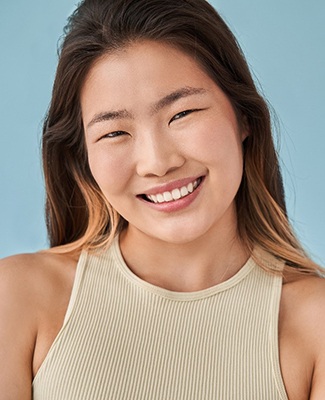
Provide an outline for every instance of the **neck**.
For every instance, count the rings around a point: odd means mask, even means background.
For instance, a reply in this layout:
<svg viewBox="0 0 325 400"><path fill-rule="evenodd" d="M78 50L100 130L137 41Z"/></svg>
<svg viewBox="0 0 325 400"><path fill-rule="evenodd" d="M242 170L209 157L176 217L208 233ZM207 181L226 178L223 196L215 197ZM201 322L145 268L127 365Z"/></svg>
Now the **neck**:
<svg viewBox="0 0 325 400"><path fill-rule="evenodd" d="M248 254L235 229L226 229L222 232L208 232L204 235L192 241L184 243L169 243L147 235L128 227L120 236L120 245L123 256L130 269L143 280L155 285L172 291L187 292L202 290L227 280L238 272L248 259Z"/></svg>

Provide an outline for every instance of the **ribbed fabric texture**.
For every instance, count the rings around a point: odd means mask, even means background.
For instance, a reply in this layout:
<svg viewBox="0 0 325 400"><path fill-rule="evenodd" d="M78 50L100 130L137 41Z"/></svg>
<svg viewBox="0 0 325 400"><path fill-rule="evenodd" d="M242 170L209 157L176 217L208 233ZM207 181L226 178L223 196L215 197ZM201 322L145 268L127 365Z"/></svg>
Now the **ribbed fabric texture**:
<svg viewBox="0 0 325 400"><path fill-rule="evenodd" d="M211 288L197 292L187 293L172 292L152 285L140 279L129 270L121 256L117 238L106 254L97 255L82 253L78 265L73 289L64 324L33 382L33 400L143 400L208 400L213 399L228 400L274 400L287 398L280 370L278 350L278 318L282 281L281 276L269 274L256 265L252 259L231 279Z"/></svg>

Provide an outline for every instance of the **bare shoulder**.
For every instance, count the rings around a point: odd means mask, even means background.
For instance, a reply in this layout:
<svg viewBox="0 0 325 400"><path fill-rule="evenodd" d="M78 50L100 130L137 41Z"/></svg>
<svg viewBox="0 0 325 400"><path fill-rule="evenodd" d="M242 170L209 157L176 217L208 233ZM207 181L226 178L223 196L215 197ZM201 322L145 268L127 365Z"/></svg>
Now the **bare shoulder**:
<svg viewBox="0 0 325 400"><path fill-rule="evenodd" d="M325 283L325 279L320 277L302 277L284 283L281 305L280 316L280 346L282 342L281 355L285 377L287 378L288 382L292 381L293 387L297 387L297 382L304 387L308 398L316 400L325 398ZM286 372L286 365L288 366L287 370L291 372Z"/></svg>
<svg viewBox="0 0 325 400"><path fill-rule="evenodd" d="M25 305L34 301L38 304L38 308L42 307L38 300L48 298L52 291L59 289L66 285L70 286L74 276L76 263L75 259L68 256L60 255L46 251L37 253L16 255L0 260L0 297L2 306L11 307L18 306L18 304Z"/></svg>
<svg viewBox="0 0 325 400"><path fill-rule="evenodd" d="M0 260L0 359L7 362L0 362L0 399L5 395L9 398L31 399L31 383L33 378L35 358L39 344L44 348L44 338L48 338L49 342L61 325L69 298L74 278L76 263L74 258L59 255L49 252L40 252L40 253L16 255Z"/></svg>
<svg viewBox="0 0 325 400"><path fill-rule="evenodd" d="M320 277L301 277L301 278L293 280L289 282L284 282L283 289L283 306L289 311L293 318L297 318L297 323L301 322L301 328L306 331L306 335L317 335L317 327L320 327L323 323L325 327L325 279ZM312 327L314 329L308 329Z"/></svg>

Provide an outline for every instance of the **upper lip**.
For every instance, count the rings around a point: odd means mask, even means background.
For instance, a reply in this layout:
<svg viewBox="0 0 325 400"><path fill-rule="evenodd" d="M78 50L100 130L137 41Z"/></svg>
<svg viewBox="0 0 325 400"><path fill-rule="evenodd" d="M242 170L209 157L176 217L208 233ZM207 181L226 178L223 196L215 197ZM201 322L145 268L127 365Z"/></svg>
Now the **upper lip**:
<svg viewBox="0 0 325 400"><path fill-rule="evenodd" d="M193 182L203 176L201 175L198 176L185 178L177 180L161 185L153 187L141 193L141 195L155 195L160 193L169 192L177 188L182 188L180 187L186 186L190 183Z"/></svg>

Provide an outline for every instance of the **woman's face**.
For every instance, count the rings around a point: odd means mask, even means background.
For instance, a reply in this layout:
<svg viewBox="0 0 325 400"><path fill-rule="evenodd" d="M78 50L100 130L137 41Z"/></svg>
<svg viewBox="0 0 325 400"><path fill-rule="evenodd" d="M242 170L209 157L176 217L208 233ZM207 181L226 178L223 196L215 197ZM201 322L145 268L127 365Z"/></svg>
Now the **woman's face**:
<svg viewBox="0 0 325 400"><path fill-rule="evenodd" d="M165 44L151 41L144 41L103 57L93 66L84 84L81 96L81 105L90 167L94 177L110 204L129 222L128 229L135 234L143 235L169 242L186 243L210 232L222 234L225 230L236 229L236 213L234 199L242 179L242 142L248 133L240 130L234 111L229 100L221 90L202 69L194 59L182 52Z"/></svg>

